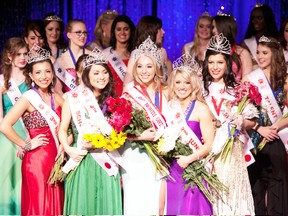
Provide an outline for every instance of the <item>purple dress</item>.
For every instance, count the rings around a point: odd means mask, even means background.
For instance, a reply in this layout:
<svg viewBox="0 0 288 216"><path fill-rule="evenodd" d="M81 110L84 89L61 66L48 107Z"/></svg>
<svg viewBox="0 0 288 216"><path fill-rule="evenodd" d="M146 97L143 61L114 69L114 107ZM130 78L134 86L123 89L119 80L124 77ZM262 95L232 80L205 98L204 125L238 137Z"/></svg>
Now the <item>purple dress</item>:
<svg viewBox="0 0 288 216"><path fill-rule="evenodd" d="M183 170L175 160L171 166L170 172L171 176L176 180L174 181L168 178L167 183L167 215L213 215L212 207L211 203L207 199L203 193L195 186L193 190L189 187L185 192L184 185L185 187L185 182L182 178ZM194 132L199 139L202 140L202 135L200 130L200 126L199 122L193 121L188 121L187 124Z"/></svg>

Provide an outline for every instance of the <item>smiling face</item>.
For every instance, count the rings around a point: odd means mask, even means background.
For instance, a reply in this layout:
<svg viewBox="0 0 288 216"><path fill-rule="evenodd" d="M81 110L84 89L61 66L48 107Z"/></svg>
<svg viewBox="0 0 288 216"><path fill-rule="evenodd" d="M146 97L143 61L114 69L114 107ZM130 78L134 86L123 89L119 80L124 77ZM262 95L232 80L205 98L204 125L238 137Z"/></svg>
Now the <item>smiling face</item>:
<svg viewBox="0 0 288 216"><path fill-rule="evenodd" d="M87 34L86 25L84 23L80 22L74 22L71 26L71 31L67 33L67 37L70 39L71 45L72 43L77 46L82 47L85 45L87 38Z"/></svg>
<svg viewBox="0 0 288 216"><path fill-rule="evenodd" d="M210 20L209 20L206 18L201 18L199 21L198 26L197 24L197 29L198 37L204 39L209 39L211 36L211 24Z"/></svg>
<svg viewBox="0 0 288 216"><path fill-rule="evenodd" d="M208 67L209 73L211 76L213 80L211 81L216 82L223 84L224 82L223 77L227 68L227 64L224 55L219 53L219 54L214 55L210 55L208 58Z"/></svg>
<svg viewBox="0 0 288 216"><path fill-rule="evenodd" d="M91 85L94 89L95 92L100 93L105 88L109 81L109 72L101 65L92 65L88 75L88 78Z"/></svg>
<svg viewBox="0 0 288 216"><path fill-rule="evenodd" d="M124 22L119 22L116 24L115 31L115 36L118 43L127 43L129 39L131 34L131 30L128 24Z"/></svg>
<svg viewBox="0 0 288 216"><path fill-rule="evenodd" d="M256 9L252 12L251 19L252 23L256 32L260 32L263 31L265 24L264 16L262 10L260 9Z"/></svg>
<svg viewBox="0 0 288 216"><path fill-rule="evenodd" d="M257 53L256 51L257 58L259 65L260 66L262 70L264 70L266 69L270 71L271 66L272 52L270 48L261 44L259 44L257 48Z"/></svg>
<svg viewBox="0 0 288 216"><path fill-rule="evenodd" d="M48 89L49 86L52 82L54 75L53 70L50 63L46 61L42 61L44 62L39 62L33 65L32 70L29 74L30 77L38 87L40 89Z"/></svg>
<svg viewBox="0 0 288 216"><path fill-rule="evenodd" d="M174 87L174 91L179 100L184 100L189 97L192 93L192 89L190 80L185 78L181 73L177 73L175 76L173 85Z"/></svg>
<svg viewBox="0 0 288 216"><path fill-rule="evenodd" d="M49 22L45 28L46 35L47 39L47 41L51 43L55 43L59 40L60 36L60 27L59 22L55 21L51 21L50 24Z"/></svg>
<svg viewBox="0 0 288 216"><path fill-rule="evenodd" d="M9 55L8 54L9 59L12 59L12 66L15 67L22 69L26 66L27 62L25 57L27 56L28 51L26 47L22 47L24 48L20 48L17 53L15 57L13 58Z"/></svg>
<svg viewBox="0 0 288 216"><path fill-rule="evenodd" d="M146 56L142 55L144 56L139 57L138 61L136 63L136 75L141 82L146 86L148 86L154 82L154 77L156 73L156 69L152 59L150 57Z"/></svg>

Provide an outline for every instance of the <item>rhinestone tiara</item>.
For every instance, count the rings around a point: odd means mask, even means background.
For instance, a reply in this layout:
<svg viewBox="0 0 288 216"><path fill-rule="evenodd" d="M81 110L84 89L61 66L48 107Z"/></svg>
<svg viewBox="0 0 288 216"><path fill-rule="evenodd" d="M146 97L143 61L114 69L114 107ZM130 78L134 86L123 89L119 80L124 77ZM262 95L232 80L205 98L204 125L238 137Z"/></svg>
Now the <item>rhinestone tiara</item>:
<svg viewBox="0 0 288 216"><path fill-rule="evenodd" d="M48 50L44 49L39 46L35 44L33 46L27 54L26 59L29 65L31 63L45 60L50 59L50 52Z"/></svg>
<svg viewBox="0 0 288 216"><path fill-rule="evenodd" d="M194 71L198 72L200 69L202 72L202 68L191 55L187 54L183 54L183 55L176 59L173 63L173 70L178 70L176 69Z"/></svg>
<svg viewBox="0 0 288 216"><path fill-rule="evenodd" d="M272 40L267 37L263 35L262 35L259 40L259 44L261 42L272 42L270 41Z"/></svg>
<svg viewBox="0 0 288 216"><path fill-rule="evenodd" d="M160 68L162 64L162 54L161 49L158 48L155 43L151 40L150 36L148 36L148 37L145 41L140 44L138 48L135 49L134 54L134 58L135 60L139 58L141 55L145 55L149 56L154 59L156 60L157 64L159 67Z"/></svg>
<svg viewBox="0 0 288 216"><path fill-rule="evenodd" d="M210 38L207 49L212 50L226 54L230 55L231 51L231 46L228 40L223 34L223 33L218 34L220 35L216 35Z"/></svg>
<svg viewBox="0 0 288 216"><path fill-rule="evenodd" d="M52 15L47 17L43 20L48 21L55 21L62 22L62 19L56 15Z"/></svg>
<svg viewBox="0 0 288 216"><path fill-rule="evenodd" d="M107 59L104 53L96 47L92 50L92 51L86 58L83 65L83 68L85 68L91 65L96 64L107 64Z"/></svg>

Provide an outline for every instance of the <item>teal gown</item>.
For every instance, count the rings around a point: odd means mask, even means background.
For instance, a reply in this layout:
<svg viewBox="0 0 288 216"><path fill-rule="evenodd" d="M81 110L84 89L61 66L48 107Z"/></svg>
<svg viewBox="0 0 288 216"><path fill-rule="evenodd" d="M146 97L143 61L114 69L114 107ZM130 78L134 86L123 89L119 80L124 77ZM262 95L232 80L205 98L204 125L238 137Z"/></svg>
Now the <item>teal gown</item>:
<svg viewBox="0 0 288 216"><path fill-rule="evenodd" d="M74 172L69 174L66 180L65 185L65 194L64 211L64 215L122 215L122 206L121 189L119 172L116 177L108 175L92 157L89 153L82 159L81 162ZM74 136L74 140L78 140L77 139L78 134L75 128L74 124L72 124L72 128Z"/></svg>
<svg viewBox="0 0 288 216"><path fill-rule="evenodd" d="M21 184L22 180L21 175L21 160L16 157L17 146L10 141L0 132L0 165L1 169L0 174L0 215L20 215L21 195ZM2 97L3 112L4 117L13 106L6 92ZM21 121L17 121L13 127L17 133L21 138L26 139L26 134L20 122ZM21 93L23 93L29 89L24 81L18 87Z"/></svg>

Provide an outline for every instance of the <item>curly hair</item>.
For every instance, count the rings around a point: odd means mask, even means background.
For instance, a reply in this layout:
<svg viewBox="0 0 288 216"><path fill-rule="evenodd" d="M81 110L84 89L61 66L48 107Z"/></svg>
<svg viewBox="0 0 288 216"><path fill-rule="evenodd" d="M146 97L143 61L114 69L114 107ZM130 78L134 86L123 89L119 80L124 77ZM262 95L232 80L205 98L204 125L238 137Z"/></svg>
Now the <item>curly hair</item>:
<svg viewBox="0 0 288 216"><path fill-rule="evenodd" d="M4 80L4 87L7 91L9 88L9 83L8 85L11 76L12 68L12 62L17 55L20 49L25 48L27 49L27 53L28 51L28 46L22 38L18 37L12 37L14 38L10 38L5 42L4 47L2 52L1 61L1 73L3 74ZM10 59L9 57L10 55Z"/></svg>
<svg viewBox="0 0 288 216"><path fill-rule="evenodd" d="M259 42L258 46L261 45L268 47L271 51L272 52L271 59L271 70L269 79L273 90L277 90L283 87L285 83L287 75L287 69L283 52L283 50L280 44L276 39L272 37L268 37L270 40L270 42L265 42L263 41Z"/></svg>
<svg viewBox="0 0 288 216"><path fill-rule="evenodd" d="M221 53L213 50L209 50L209 48L206 53L205 60L204 59L203 73L204 89L205 91L204 96L210 95L209 94L209 87L213 79L209 71L208 66L208 60L211 55L215 55L219 54L223 55L227 66L223 76L224 83L225 85L225 89L227 93L231 93L231 92L235 86L239 85L238 84L235 79L234 74L232 70L232 59L230 55Z"/></svg>
<svg viewBox="0 0 288 216"><path fill-rule="evenodd" d="M97 98L100 108L103 108L105 102L108 97L110 96L114 97L115 96L114 89L114 81L113 76L110 69L108 65L106 64L100 63L102 64L98 64L105 68L109 74L109 81L107 85L106 85L104 89L103 88L99 97ZM91 91L94 91L94 87L91 84L89 77L89 75L92 65L89 66L85 68L84 69L82 75L82 81L84 85L88 87Z"/></svg>

